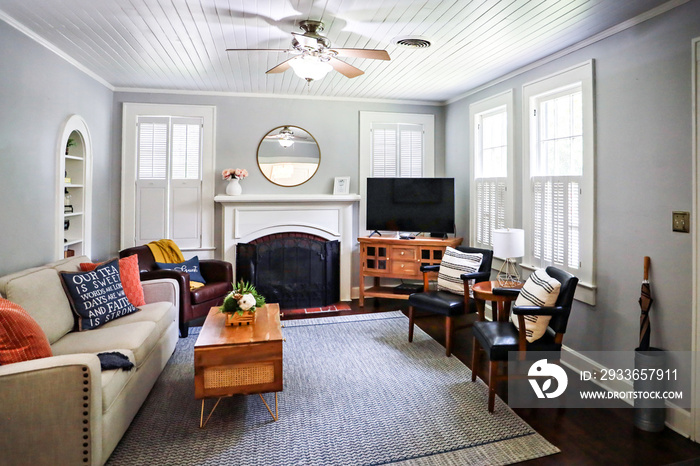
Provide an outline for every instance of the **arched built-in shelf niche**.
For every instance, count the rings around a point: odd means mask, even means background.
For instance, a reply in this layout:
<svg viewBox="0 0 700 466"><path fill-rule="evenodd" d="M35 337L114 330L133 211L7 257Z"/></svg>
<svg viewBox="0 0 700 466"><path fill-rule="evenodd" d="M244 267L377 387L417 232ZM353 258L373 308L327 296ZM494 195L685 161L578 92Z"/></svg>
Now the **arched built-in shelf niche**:
<svg viewBox="0 0 700 466"><path fill-rule="evenodd" d="M57 149L57 172L56 221L56 258L62 258L71 255L85 255L90 256L91 234L92 147L90 134L86 123L83 118L77 115L72 115L65 121L59 134Z"/></svg>

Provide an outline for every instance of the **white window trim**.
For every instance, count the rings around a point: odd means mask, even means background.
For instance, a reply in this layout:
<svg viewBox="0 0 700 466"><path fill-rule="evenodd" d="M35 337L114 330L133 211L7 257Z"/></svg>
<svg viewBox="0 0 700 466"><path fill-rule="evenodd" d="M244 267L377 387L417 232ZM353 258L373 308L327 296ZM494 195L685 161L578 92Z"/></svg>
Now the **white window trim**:
<svg viewBox="0 0 700 466"><path fill-rule="evenodd" d="M423 125L424 131L424 154L423 159L424 177L434 177L435 157L435 118L433 114L392 113L360 111L360 121L359 125L360 139L359 153L360 157L360 182L359 231L361 236L365 236L370 233L366 228L366 179L371 176L371 128L373 123L402 123Z"/></svg>
<svg viewBox="0 0 700 466"><path fill-rule="evenodd" d="M171 116L203 118L202 145L202 161L201 228L202 240L201 247L196 251L211 251L215 250L214 226L215 164L215 138L216 106L154 104L133 103L123 103L122 132L122 175L121 198L121 224L120 249L131 247L135 245L136 220L134 214L136 196L137 158L137 120L139 116L167 115Z"/></svg>
<svg viewBox="0 0 700 466"><path fill-rule="evenodd" d="M596 301L595 230L595 120L594 89L594 61L590 60L565 70L523 85L522 102L523 140L522 187L523 209L523 227L525 231L526 254L521 267L530 271L539 268L532 260L528 260L527 255L532 243L532 197L530 178L530 157L533 126L533 101L537 98L573 84L580 82L582 90L584 140L583 145L583 176L581 185L582 193L581 201L580 256L582 266L578 274L579 282L575 296L577 300L593 305Z"/></svg>
<svg viewBox="0 0 700 466"><path fill-rule="evenodd" d="M478 115L492 111L504 106L507 114L507 166L505 223L506 227L513 227L514 202L514 126L513 93L512 89L496 95L471 104L469 108L469 128L470 186L470 246L476 246L477 208L476 204L477 198L475 178L476 166L476 154L475 150L476 134L476 119ZM493 265L496 267L499 263Z"/></svg>

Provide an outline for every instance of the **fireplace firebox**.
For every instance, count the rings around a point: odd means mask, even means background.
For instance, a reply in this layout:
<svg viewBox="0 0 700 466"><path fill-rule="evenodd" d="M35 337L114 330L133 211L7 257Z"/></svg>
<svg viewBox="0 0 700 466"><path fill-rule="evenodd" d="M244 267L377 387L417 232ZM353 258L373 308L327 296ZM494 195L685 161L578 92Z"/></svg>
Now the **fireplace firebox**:
<svg viewBox="0 0 700 466"><path fill-rule="evenodd" d="M278 302L281 309L293 309L326 306L340 301L340 241L330 241L314 235L303 233L282 233L264 236L248 243L239 243L236 247L236 279L250 282L265 297L267 302Z"/></svg>

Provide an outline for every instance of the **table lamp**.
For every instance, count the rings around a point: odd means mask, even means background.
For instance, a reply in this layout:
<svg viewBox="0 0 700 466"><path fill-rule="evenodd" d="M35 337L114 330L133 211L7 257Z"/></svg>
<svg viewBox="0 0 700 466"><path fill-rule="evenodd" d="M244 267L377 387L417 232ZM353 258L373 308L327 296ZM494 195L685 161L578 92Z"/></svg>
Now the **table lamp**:
<svg viewBox="0 0 700 466"><path fill-rule="evenodd" d="M514 259L524 255L524 229L517 229L508 228L504 229L497 229L493 231L493 250L494 256L504 259L504 263L500 268L497 276L500 286L510 286L520 284L520 279Z"/></svg>

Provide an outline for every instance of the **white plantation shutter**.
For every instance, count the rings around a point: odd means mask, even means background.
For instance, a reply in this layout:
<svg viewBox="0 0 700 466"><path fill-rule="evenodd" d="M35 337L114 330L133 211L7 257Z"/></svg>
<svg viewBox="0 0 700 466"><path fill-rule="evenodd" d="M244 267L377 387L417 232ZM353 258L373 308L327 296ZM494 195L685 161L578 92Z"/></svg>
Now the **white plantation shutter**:
<svg viewBox="0 0 700 466"><path fill-rule="evenodd" d="M535 258L542 260L547 264L570 269L578 269L580 253L579 236L580 211L579 206L580 189L577 177L536 177L532 179L533 199L533 254Z"/></svg>
<svg viewBox="0 0 700 466"><path fill-rule="evenodd" d="M198 179L200 170L201 160L201 123L195 119L185 119L179 118L173 119L172 130L172 179Z"/></svg>
<svg viewBox="0 0 700 466"><path fill-rule="evenodd" d="M139 117L137 124L137 152L136 209L136 228L135 241L137 245L164 238L173 239L180 248L201 248L202 144L202 120L197 118L164 117Z"/></svg>
<svg viewBox="0 0 700 466"><path fill-rule="evenodd" d="M399 159L400 163L400 177L421 177L423 173L422 163L423 159L423 131L421 125L399 125L400 155Z"/></svg>
<svg viewBox="0 0 700 466"><path fill-rule="evenodd" d="M377 177L397 177L398 154L397 145L397 132L396 125L374 125L372 129L372 176Z"/></svg>
<svg viewBox="0 0 700 466"><path fill-rule="evenodd" d="M372 134L371 171L371 177L423 177L423 156L424 152L423 129L422 125L408 124L374 123L371 130Z"/></svg>
<svg viewBox="0 0 700 466"><path fill-rule="evenodd" d="M138 141L138 154L137 158L139 179L165 179L167 175L168 128L168 122L166 118L161 119L146 119L146 121L139 122Z"/></svg>
<svg viewBox="0 0 700 466"><path fill-rule="evenodd" d="M477 212L476 221L476 242L482 246L491 246L493 237L492 233L494 229L498 229L505 228L506 188L506 178L480 178L475 180L476 186L476 208Z"/></svg>

